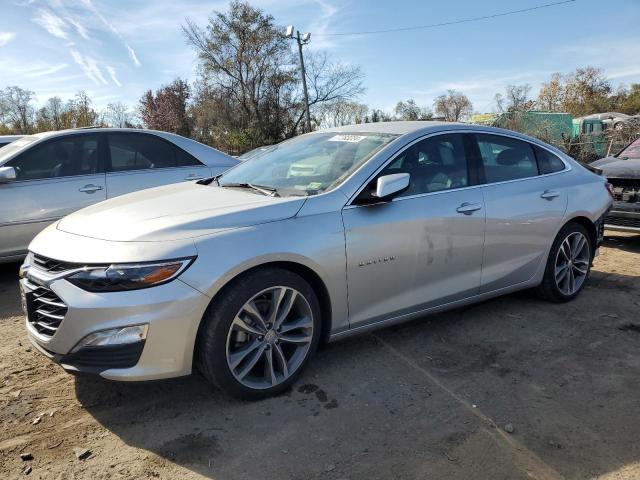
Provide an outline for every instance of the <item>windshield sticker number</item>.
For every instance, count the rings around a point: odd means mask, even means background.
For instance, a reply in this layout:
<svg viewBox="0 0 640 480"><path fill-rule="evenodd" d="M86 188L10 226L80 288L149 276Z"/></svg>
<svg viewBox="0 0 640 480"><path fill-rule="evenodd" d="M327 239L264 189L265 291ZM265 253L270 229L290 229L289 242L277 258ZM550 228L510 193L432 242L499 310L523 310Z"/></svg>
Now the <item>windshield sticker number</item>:
<svg viewBox="0 0 640 480"><path fill-rule="evenodd" d="M328 141L333 142L342 142L357 143L367 138L366 136L354 135L346 135L342 134L344 135L337 135L328 139Z"/></svg>

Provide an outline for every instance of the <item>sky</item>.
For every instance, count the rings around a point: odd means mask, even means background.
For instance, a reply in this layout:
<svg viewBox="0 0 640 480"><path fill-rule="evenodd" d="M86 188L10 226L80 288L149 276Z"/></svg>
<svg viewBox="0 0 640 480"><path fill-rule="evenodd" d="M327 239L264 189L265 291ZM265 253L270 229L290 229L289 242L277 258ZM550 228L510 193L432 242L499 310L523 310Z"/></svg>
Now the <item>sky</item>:
<svg viewBox="0 0 640 480"><path fill-rule="evenodd" d="M432 106L433 98L449 89L462 90L472 101L476 112L490 112L493 107L493 96L510 84L531 83L533 95L553 72L567 73L578 67L589 65L602 67L614 86L640 82L640 0L582 0L518 14L433 28L367 35L330 35L335 34L407 27L454 21L538 6L555 0L404 0L382 1L348 0L250 0L252 4L271 14L278 25L294 24L301 32L311 32L311 43L304 48L327 51L333 61L360 66L365 76L365 92L359 99L371 107L391 111L397 101L413 98L421 105ZM196 55L186 43L181 27L187 17L203 27L213 10L226 11L227 1L181 0L0 0L0 88L17 85L34 91L40 104L53 95L69 99L79 90L87 91L99 109L111 102L122 102L134 106L147 88L155 89L177 77L195 80Z"/></svg>

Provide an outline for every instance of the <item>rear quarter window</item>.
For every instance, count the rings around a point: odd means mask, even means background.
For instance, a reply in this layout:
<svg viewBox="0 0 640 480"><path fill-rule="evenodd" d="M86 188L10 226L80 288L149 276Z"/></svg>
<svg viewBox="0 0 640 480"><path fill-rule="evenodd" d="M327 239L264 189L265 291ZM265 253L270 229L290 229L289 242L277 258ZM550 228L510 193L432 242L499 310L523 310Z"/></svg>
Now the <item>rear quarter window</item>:
<svg viewBox="0 0 640 480"><path fill-rule="evenodd" d="M546 174L553 173L561 171L565 169L565 164L559 157L552 153L547 150L537 146L533 146L538 163L540 174Z"/></svg>

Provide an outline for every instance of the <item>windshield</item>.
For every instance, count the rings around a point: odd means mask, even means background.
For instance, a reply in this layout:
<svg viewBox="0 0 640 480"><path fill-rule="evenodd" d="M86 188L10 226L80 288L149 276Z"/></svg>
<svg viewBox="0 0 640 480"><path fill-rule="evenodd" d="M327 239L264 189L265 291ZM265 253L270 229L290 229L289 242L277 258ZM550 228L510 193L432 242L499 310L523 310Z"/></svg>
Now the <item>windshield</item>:
<svg viewBox="0 0 640 480"><path fill-rule="evenodd" d="M632 143L620 152L618 153L617 157L621 159L640 159L640 139L637 139Z"/></svg>
<svg viewBox="0 0 640 480"><path fill-rule="evenodd" d="M21 150L26 146L40 139L40 137L33 135L31 136L26 136L4 146L0 151L0 165L2 165L8 158L13 156L13 154Z"/></svg>
<svg viewBox="0 0 640 480"><path fill-rule="evenodd" d="M264 153L273 150L275 146L263 146L249 151L238 157L237 158L241 161L245 161L263 154Z"/></svg>
<svg viewBox="0 0 640 480"><path fill-rule="evenodd" d="M280 195L312 195L324 192L338 185L382 147L398 136L397 135L364 133L343 134L334 132L305 135L283 142L233 168L218 179L219 185L229 187L247 184L275 190Z"/></svg>

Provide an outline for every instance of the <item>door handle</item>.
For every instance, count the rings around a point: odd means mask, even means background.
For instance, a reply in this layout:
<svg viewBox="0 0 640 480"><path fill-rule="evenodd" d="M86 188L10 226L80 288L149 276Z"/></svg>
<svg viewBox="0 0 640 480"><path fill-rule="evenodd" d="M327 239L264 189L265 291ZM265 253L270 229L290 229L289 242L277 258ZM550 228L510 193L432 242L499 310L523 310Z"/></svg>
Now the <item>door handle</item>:
<svg viewBox="0 0 640 480"><path fill-rule="evenodd" d="M98 185L88 184L83 187L79 188L78 192L82 192L91 194L96 192L97 191L103 190L103 187Z"/></svg>
<svg viewBox="0 0 640 480"><path fill-rule="evenodd" d="M557 197L560 196L560 193L556 191L549 190L545 190L540 196L542 198L548 200L552 200Z"/></svg>
<svg viewBox="0 0 640 480"><path fill-rule="evenodd" d="M205 178L205 177L200 175L194 174L189 174L188 176L183 179L186 180L201 180Z"/></svg>
<svg viewBox="0 0 640 480"><path fill-rule="evenodd" d="M480 210L482 207L482 205L478 203L471 203L465 202L460 205L456 210L458 213L462 213L466 215L470 215L474 212Z"/></svg>

